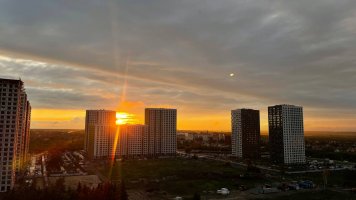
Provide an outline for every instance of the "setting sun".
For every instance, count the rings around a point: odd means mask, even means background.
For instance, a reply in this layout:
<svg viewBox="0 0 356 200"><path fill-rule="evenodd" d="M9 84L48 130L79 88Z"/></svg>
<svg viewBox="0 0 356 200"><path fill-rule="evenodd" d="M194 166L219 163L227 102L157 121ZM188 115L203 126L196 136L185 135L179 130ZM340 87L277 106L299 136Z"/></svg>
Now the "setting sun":
<svg viewBox="0 0 356 200"><path fill-rule="evenodd" d="M135 119L135 115L133 114L131 114L123 112L117 112L116 115L116 124L119 125L128 124L132 124L136 122L137 120Z"/></svg>

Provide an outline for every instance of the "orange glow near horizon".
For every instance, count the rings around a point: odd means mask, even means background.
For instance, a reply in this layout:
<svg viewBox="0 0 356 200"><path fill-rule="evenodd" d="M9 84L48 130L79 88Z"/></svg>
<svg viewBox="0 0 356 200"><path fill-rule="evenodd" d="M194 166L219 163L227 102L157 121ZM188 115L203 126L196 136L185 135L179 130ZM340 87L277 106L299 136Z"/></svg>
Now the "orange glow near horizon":
<svg viewBox="0 0 356 200"><path fill-rule="evenodd" d="M74 119L75 118L81 117L81 118L85 117L85 110L69 110L51 109L33 109L31 113L31 117L33 121L69 121Z"/></svg>
<svg viewBox="0 0 356 200"><path fill-rule="evenodd" d="M85 110L65 109L51 109L42 108L38 109L33 109L31 119L31 129L84 129L85 119ZM187 114L184 112L178 115L178 130L198 130L221 131L231 131L231 125L229 112L212 115L208 113L200 114ZM305 131L340 131L345 132L350 131L354 131L354 123L355 119L328 119L318 116L309 116L307 112L304 119ZM117 118L116 122L117 125L128 124L140 124L144 123L144 116L142 112L144 105L139 103L131 108L127 109L122 109L116 114ZM262 112L261 115L261 132L268 132L268 127L267 114Z"/></svg>

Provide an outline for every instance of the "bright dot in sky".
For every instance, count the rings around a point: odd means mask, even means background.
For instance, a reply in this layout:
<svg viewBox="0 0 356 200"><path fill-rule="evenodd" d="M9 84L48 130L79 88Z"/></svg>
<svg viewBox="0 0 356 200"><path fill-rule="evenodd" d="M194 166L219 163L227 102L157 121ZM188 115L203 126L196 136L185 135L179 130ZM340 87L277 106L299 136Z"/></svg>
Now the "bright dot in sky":
<svg viewBox="0 0 356 200"><path fill-rule="evenodd" d="M235 75L236 74L232 73L231 72L230 77L234 77Z"/></svg>

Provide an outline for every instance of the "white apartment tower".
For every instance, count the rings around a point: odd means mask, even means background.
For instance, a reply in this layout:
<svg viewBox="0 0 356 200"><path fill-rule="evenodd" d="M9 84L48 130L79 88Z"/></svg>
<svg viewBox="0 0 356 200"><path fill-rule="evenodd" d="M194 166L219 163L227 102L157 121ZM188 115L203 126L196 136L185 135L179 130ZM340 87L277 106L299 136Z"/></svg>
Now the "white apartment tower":
<svg viewBox="0 0 356 200"><path fill-rule="evenodd" d="M242 158L242 129L240 128L241 126L241 110L232 110L231 113L232 133L231 138L232 156Z"/></svg>
<svg viewBox="0 0 356 200"><path fill-rule="evenodd" d="M147 156L148 152L148 147L147 143L148 139L148 127L145 125L120 125L119 138L119 156L122 157L131 157L129 158L143 157Z"/></svg>
<svg viewBox="0 0 356 200"><path fill-rule="evenodd" d="M98 110L87 110L86 113L85 136L85 142L84 147L87 153L89 159L97 159L121 157L135 158L136 157L148 157L171 156L175 156L177 148L177 138L176 134L177 112L175 109L147 108L145 111L145 125L116 125L116 111Z"/></svg>
<svg viewBox="0 0 356 200"><path fill-rule="evenodd" d="M289 105L278 105L274 106L268 107L269 133L269 139L271 159L272 161L289 165L294 164L303 164L306 162L305 153L304 129L303 122L303 108L299 106Z"/></svg>
<svg viewBox="0 0 356 200"><path fill-rule="evenodd" d="M117 128L116 123L116 112L107 110L86 110L85 137L85 142L84 147L87 153L88 159L97 159L108 158L111 156L118 156L118 150L115 152L112 150L117 146L113 144L117 141L117 136L116 132Z"/></svg>
<svg viewBox="0 0 356 200"><path fill-rule="evenodd" d="M232 154L234 157L250 159L256 159L260 158L260 116L258 110L246 109L231 110L232 136Z"/></svg>
<svg viewBox="0 0 356 200"><path fill-rule="evenodd" d="M16 172L20 172L25 165L24 165L27 160L28 148L29 144L31 107L24 88L24 84L21 80L5 79L0 79L0 164L1 162L0 171L0 192L5 192L13 188L15 181Z"/></svg>
<svg viewBox="0 0 356 200"><path fill-rule="evenodd" d="M148 127L148 144L147 148L149 156L172 156L176 155L177 147L177 109L152 108L145 108L145 123Z"/></svg>

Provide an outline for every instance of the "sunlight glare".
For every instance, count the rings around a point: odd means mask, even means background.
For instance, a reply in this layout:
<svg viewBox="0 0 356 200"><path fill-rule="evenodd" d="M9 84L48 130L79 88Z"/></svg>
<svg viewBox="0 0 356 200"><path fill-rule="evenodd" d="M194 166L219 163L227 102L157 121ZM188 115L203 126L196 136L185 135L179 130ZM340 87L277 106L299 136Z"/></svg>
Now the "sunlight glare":
<svg viewBox="0 0 356 200"><path fill-rule="evenodd" d="M123 112L117 112L116 115L116 124L118 125L131 124L135 121L134 119L134 115L132 114L127 113Z"/></svg>

